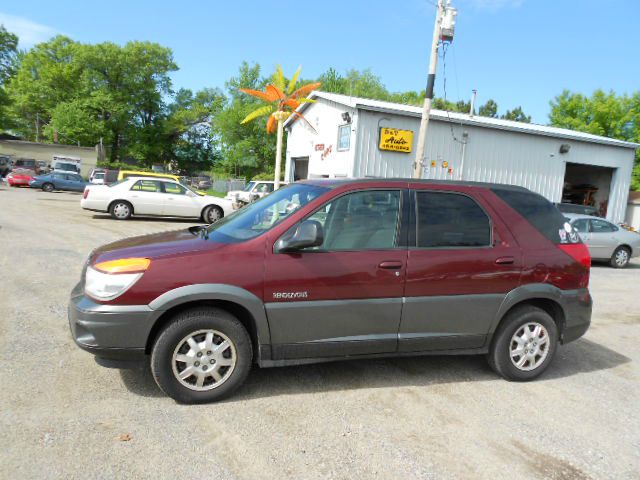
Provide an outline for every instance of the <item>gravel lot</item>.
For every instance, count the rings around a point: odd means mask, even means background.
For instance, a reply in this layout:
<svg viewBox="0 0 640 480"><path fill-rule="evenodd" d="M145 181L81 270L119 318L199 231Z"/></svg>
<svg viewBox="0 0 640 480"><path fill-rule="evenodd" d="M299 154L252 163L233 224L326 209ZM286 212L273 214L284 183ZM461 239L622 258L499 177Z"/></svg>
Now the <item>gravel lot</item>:
<svg viewBox="0 0 640 480"><path fill-rule="evenodd" d="M478 478L625 479L640 477L640 261L621 272L602 266L593 268L591 288L595 303L592 327L584 338L559 349L555 362L540 380L526 384L510 383L495 377L482 357L430 357L386 360L366 360L274 369L254 369L244 387L227 402L202 406L180 406L161 394L146 368L123 370L102 368L72 343L66 319L67 297L91 248L123 237L185 227L193 223L143 219L121 222L79 209L79 194L0 189L0 467L0 478L104 478L339 479Z"/></svg>

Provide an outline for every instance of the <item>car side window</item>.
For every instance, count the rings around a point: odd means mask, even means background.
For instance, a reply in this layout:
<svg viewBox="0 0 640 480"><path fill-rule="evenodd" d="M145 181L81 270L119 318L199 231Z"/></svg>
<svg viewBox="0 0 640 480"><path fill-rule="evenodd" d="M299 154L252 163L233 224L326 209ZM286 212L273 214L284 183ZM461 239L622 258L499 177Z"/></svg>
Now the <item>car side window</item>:
<svg viewBox="0 0 640 480"><path fill-rule="evenodd" d="M57 174L57 173L52 175L52 178L58 180L64 180L65 178L65 176L61 174Z"/></svg>
<svg viewBox="0 0 640 480"><path fill-rule="evenodd" d="M139 191L157 193L161 193L162 189L161 182L157 181L147 180L138 180L131 188L132 191Z"/></svg>
<svg viewBox="0 0 640 480"><path fill-rule="evenodd" d="M591 231L594 233L609 233L617 231L619 229L614 225L604 220L590 219L591 227Z"/></svg>
<svg viewBox="0 0 640 480"><path fill-rule="evenodd" d="M482 247L491 245L491 222L484 210L471 198L463 194L443 192L431 192L421 191L416 193L417 205L417 247L424 248L457 247Z"/></svg>
<svg viewBox="0 0 640 480"><path fill-rule="evenodd" d="M169 182L163 182L164 186L164 189L165 193L177 195L185 195L187 191L187 189L181 185L175 183Z"/></svg>
<svg viewBox="0 0 640 480"><path fill-rule="evenodd" d="M344 195L327 204L312 214L308 219L318 221L324 228L324 241L322 246L310 250L334 251L388 249L395 248L400 212L400 190L371 190L356 192Z"/></svg>
<svg viewBox="0 0 640 480"><path fill-rule="evenodd" d="M588 221L587 219L580 219L573 222L572 225L579 233L588 233L589 230Z"/></svg>

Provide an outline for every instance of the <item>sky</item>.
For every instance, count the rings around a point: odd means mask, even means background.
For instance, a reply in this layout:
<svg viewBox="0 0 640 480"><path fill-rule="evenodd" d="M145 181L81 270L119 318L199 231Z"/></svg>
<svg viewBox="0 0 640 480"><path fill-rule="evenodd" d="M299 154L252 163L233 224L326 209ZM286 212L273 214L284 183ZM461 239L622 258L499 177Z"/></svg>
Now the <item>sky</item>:
<svg viewBox="0 0 640 480"><path fill-rule="evenodd" d="M180 70L172 74L174 88L224 87L224 81L236 74L242 60L260 63L265 74L271 73L279 63L289 76L301 64L304 78L315 78L331 67L342 73L350 69L371 69L391 91L421 90L425 86L435 11L434 0L324 0L319 2L280 0L209 1L115 0L100 3L72 1L3 0L0 4L0 23L20 36L20 47L26 49L59 33L85 43L111 41L120 44L133 40L150 40L171 48ZM444 97L444 78L448 100L469 99L473 89L478 90L478 105L491 98L498 102L500 113L519 105L538 123L548 123L549 101L565 89L588 94L599 88L624 93L640 91L640 29L637 25L640 9L640 0L452 0L452 5L458 9L456 36L446 55L446 68L440 60L436 84L436 96Z"/></svg>

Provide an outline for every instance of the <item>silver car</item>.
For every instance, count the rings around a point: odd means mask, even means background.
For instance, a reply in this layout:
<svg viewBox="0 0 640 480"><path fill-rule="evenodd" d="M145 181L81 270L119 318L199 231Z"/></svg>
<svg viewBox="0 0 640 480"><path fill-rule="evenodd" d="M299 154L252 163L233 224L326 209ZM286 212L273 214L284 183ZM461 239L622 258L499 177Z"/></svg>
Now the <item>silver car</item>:
<svg viewBox="0 0 640 480"><path fill-rule="evenodd" d="M564 214L571 224L578 232L583 242L587 245L594 260L607 260L613 268L623 268L627 266L631 258L640 255L640 233L629 231L604 219L591 216L576 214Z"/></svg>

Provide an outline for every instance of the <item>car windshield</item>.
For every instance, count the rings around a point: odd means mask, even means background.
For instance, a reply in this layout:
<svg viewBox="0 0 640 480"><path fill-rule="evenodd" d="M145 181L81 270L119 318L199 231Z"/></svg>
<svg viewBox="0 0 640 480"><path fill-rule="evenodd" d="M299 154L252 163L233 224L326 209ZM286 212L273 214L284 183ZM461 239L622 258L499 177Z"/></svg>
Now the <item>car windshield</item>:
<svg viewBox="0 0 640 480"><path fill-rule="evenodd" d="M205 238L222 243L235 243L245 241L256 237L268 231L280 223L300 208L317 198L329 190L325 187L305 184L293 184L282 188L258 201L247 206L213 224L206 229Z"/></svg>
<svg viewBox="0 0 640 480"><path fill-rule="evenodd" d="M247 192L248 192L252 190L256 183L257 182L250 182L245 186L244 191Z"/></svg>

